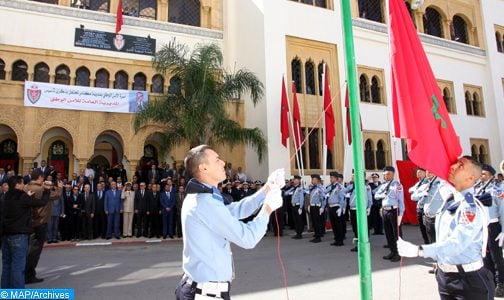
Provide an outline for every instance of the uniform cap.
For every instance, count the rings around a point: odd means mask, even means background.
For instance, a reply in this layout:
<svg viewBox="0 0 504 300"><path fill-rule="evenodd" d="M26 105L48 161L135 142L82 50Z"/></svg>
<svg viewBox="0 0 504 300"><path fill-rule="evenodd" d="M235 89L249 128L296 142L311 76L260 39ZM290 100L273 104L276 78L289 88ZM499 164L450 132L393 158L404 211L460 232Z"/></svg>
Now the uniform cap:
<svg viewBox="0 0 504 300"><path fill-rule="evenodd" d="M422 167L418 167L417 170L418 172L418 170L426 172L424 171L427 171L423 168Z"/></svg>
<svg viewBox="0 0 504 300"><path fill-rule="evenodd" d="M338 173L338 174L334 177L343 179L343 174Z"/></svg>
<svg viewBox="0 0 504 300"><path fill-rule="evenodd" d="M379 174L377 173L373 173L372 172L371 177L379 178Z"/></svg>
<svg viewBox="0 0 504 300"><path fill-rule="evenodd" d="M262 185L262 181L260 180L256 180L254 183L257 185Z"/></svg>
<svg viewBox="0 0 504 300"><path fill-rule="evenodd" d="M301 176L297 175L292 176L294 177L292 178L297 179L301 180Z"/></svg>
<svg viewBox="0 0 504 300"><path fill-rule="evenodd" d="M384 166L383 172L389 171L391 172L395 172L395 168L391 166L386 166L385 168Z"/></svg>
<svg viewBox="0 0 504 300"><path fill-rule="evenodd" d="M335 177L339 176L338 175L338 172L332 171L334 172L330 172L330 176Z"/></svg>
<svg viewBox="0 0 504 300"><path fill-rule="evenodd" d="M489 172L493 177L496 173L496 171L491 165L485 164L482 165L482 170Z"/></svg>
<svg viewBox="0 0 504 300"><path fill-rule="evenodd" d="M312 173L311 178L316 178L320 180L321 180L321 178L319 174L313 174Z"/></svg>

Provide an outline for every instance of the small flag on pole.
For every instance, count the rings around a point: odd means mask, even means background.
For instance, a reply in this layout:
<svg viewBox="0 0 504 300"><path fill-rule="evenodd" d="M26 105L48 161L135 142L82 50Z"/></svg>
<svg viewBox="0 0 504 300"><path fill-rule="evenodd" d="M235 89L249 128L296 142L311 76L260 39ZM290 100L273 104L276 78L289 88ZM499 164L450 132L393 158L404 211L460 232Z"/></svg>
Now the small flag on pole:
<svg viewBox="0 0 504 300"><path fill-rule="evenodd" d="M335 121L333 109L332 104L332 100L330 92L328 76L327 77L327 72L325 69L324 74L324 102L325 124L325 128L326 132L325 137L325 141L328 150L332 150L333 146L333 142L335 135Z"/></svg>
<svg viewBox="0 0 504 300"><path fill-rule="evenodd" d="M117 34L121 31L123 23L122 8L122 0L119 0L118 3L116 19L116 34Z"/></svg>
<svg viewBox="0 0 504 300"><path fill-rule="evenodd" d="M296 151L298 151L301 146L301 119L296 89L295 83L293 80L292 84L293 100L293 120L294 134L296 147Z"/></svg>
<svg viewBox="0 0 504 300"><path fill-rule="evenodd" d="M287 147L287 140L289 137L289 130L288 117L289 109L287 95L284 79L282 77L282 86L281 107L280 125L281 137L282 146Z"/></svg>

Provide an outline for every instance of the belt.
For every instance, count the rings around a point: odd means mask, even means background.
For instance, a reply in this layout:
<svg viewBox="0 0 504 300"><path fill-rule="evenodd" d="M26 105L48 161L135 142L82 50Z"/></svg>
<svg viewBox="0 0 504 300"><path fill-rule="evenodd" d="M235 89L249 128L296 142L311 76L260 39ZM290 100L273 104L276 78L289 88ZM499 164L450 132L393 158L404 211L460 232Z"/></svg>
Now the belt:
<svg viewBox="0 0 504 300"><path fill-rule="evenodd" d="M461 265L456 265L438 264L439 269L443 271L445 273L450 273L469 272L476 271L482 268L483 266L483 262L484 261L480 260L479 261L472 263Z"/></svg>
<svg viewBox="0 0 504 300"><path fill-rule="evenodd" d="M499 218L493 218L489 220L489 223L495 223L499 222Z"/></svg>
<svg viewBox="0 0 504 300"><path fill-rule="evenodd" d="M425 205L417 205L417 209L419 209L423 210L424 206Z"/></svg>
<svg viewBox="0 0 504 300"><path fill-rule="evenodd" d="M294 203L296 204L292 204L292 206L300 206L300 204L298 203Z"/></svg>
<svg viewBox="0 0 504 300"><path fill-rule="evenodd" d="M436 218L436 214L429 214L426 213L424 214L425 216L426 217L431 219Z"/></svg>
<svg viewBox="0 0 504 300"><path fill-rule="evenodd" d="M320 202L319 204L310 204L310 206L320 207L321 206Z"/></svg>
<svg viewBox="0 0 504 300"><path fill-rule="evenodd" d="M228 294L230 289L230 282L223 282L211 281L203 283L196 283L190 278L186 275L183 276L183 281L188 284L196 287L196 293L205 296L218 298L222 298L224 294Z"/></svg>
<svg viewBox="0 0 504 300"><path fill-rule="evenodd" d="M356 207L350 207L350 210L356 210Z"/></svg>
<svg viewBox="0 0 504 300"><path fill-rule="evenodd" d="M332 208L333 207L340 207L340 205L338 204L331 204L328 206Z"/></svg>
<svg viewBox="0 0 504 300"><path fill-rule="evenodd" d="M383 206L382 209L387 211L392 210L393 210L397 209L397 206Z"/></svg>

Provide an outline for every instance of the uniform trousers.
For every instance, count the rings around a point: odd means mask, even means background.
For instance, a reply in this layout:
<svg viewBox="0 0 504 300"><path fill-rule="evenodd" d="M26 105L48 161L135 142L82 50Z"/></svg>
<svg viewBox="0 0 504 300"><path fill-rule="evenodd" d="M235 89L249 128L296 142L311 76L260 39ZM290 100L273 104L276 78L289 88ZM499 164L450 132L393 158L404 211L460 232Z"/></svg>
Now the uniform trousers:
<svg viewBox="0 0 504 300"><path fill-rule="evenodd" d="M468 272L446 273L439 269L437 269L436 275L436 279L438 283L438 291L442 300L490 300L494 299L494 295L495 287L492 273L484 267L476 271Z"/></svg>
<svg viewBox="0 0 504 300"><path fill-rule="evenodd" d="M350 219L352 230L354 234L354 237L358 239L357 221L356 210L357 209L354 209L350 208Z"/></svg>
<svg viewBox="0 0 504 300"><path fill-rule="evenodd" d="M373 227L375 235L376 234L383 234L383 222L382 218L380 214L381 205L381 201L378 201L380 202L375 204L374 202L372 206L371 205L370 218L370 223L372 229Z"/></svg>
<svg viewBox="0 0 504 300"><path fill-rule="evenodd" d="M344 238L344 227L345 225L344 216L342 213L339 217L337 214L337 210L341 207L337 206L333 206L335 207L329 207L329 216L331 223L331 225L333 230L334 240L338 242L342 242Z"/></svg>
<svg viewBox="0 0 504 300"><path fill-rule="evenodd" d="M488 229L488 241L487 248L489 253L485 256L484 261L485 267L493 273L495 277L497 283L504 284L504 266L503 249L498 245L498 241L495 241L496 238L501 231L501 226L499 222L494 222L489 224Z"/></svg>
<svg viewBox="0 0 504 300"><path fill-rule="evenodd" d="M123 212L123 236L128 236L128 237L132 236L133 219L134 213L132 212Z"/></svg>
<svg viewBox="0 0 504 300"><path fill-rule="evenodd" d="M297 235L301 235L304 229L304 221L305 211L303 207L300 215L299 213L300 205L296 205L292 207L293 213L293 217L295 228L296 233Z"/></svg>
<svg viewBox="0 0 504 300"><path fill-rule="evenodd" d="M314 237L317 238L321 238L323 235L322 221L322 217L320 213L320 207L318 206L310 206L310 214L314 231Z"/></svg>
<svg viewBox="0 0 504 300"><path fill-rule="evenodd" d="M428 236L429 242L429 244L434 243L436 242L435 223L435 217L429 217L425 215L424 216L424 223L426 228L426 232Z"/></svg>
<svg viewBox="0 0 504 300"><path fill-rule="evenodd" d="M425 244L429 244L429 240L423 220L424 216L424 209L422 208L417 208L417 218L419 226L424 243Z"/></svg>
<svg viewBox="0 0 504 300"><path fill-rule="evenodd" d="M397 220L398 215L396 214L398 213L397 209L392 209L390 210L383 210L384 226L385 233L388 245L391 253L398 255L397 244L398 236L399 236Z"/></svg>

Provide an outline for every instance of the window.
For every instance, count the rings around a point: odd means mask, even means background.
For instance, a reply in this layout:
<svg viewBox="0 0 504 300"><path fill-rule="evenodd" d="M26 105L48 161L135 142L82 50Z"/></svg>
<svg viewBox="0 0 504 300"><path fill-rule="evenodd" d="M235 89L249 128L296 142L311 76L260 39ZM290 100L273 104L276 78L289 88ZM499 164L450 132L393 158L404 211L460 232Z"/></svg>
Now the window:
<svg viewBox="0 0 504 300"><path fill-rule="evenodd" d="M160 94L164 92L164 79L159 73L152 78L151 92L154 93L160 93Z"/></svg>
<svg viewBox="0 0 504 300"><path fill-rule="evenodd" d="M488 164L490 163L489 148L489 144L487 139L482 139L472 138L470 139L471 149L471 155L473 158L481 163Z"/></svg>
<svg viewBox="0 0 504 300"><path fill-rule="evenodd" d="M168 22L181 24L195 26L200 26L200 13L201 15L200 6L200 0L168 0Z"/></svg>
<svg viewBox="0 0 504 300"><path fill-rule="evenodd" d="M55 81L56 84L60 84L69 85L70 83L70 72L69 68L65 65L61 65L56 68Z"/></svg>
<svg viewBox="0 0 504 300"><path fill-rule="evenodd" d="M104 69L101 69L97 71L95 77L96 77L95 82L95 87L104 88L109 88L109 80L110 76L108 71Z"/></svg>
<svg viewBox="0 0 504 300"><path fill-rule="evenodd" d="M142 73L138 73L134 76L133 89L134 90L138 90L145 91L146 89L146 76Z"/></svg>
<svg viewBox="0 0 504 300"><path fill-rule="evenodd" d="M42 63L38 63L35 67L34 74L34 81L37 82L44 82L49 83L50 81L49 70L50 72L49 68L46 63L40 62Z"/></svg>
<svg viewBox="0 0 504 300"><path fill-rule="evenodd" d="M464 84L466 109L467 115L478 116L483 117L485 116L484 103L482 88L478 86L469 85L465 85Z"/></svg>
<svg viewBox="0 0 504 300"><path fill-rule="evenodd" d="M321 159L319 142L320 138L320 128L315 128L312 132L312 128L308 128L309 135L308 141L309 153L309 164L308 168L311 169L320 169L321 167L320 165Z"/></svg>
<svg viewBox="0 0 504 300"><path fill-rule="evenodd" d="M503 42L501 34L497 31L495 33L497 47L497 51L502 53L503 51Z"/></svg>
<svg viewBox="0 0 504 300"><path fill-rule="evenodd" d="M364 149L365 169L368 170L375 170L375 163L373 142L371 139L367 139L365 142Z"/></svg>
<svg viewBox="0 0 504 300"><path fill-rule="evenodd" d="M313 62L310 60L305 63L305 72L306 90L306 94L313 95L315 95L315 80L314 75L315 77L314 70L314 66Z"/></svg>
<svg viewBox="0 0 504 300"><path fill-rule="evenodd" d="M86 6L90 9L95 11L106 12L110 12L110 1L108 0L88 0L84 2L90 3Z"/></svg>
<svg viewBox="0 0 504 300"><path fill-rule="evenodd" d="M175 95L180 93L180 79L177 77L174 77L170 78L170 79L168 91L168 94L171 94Z"/></svg>
<svg viewBox="0 0 504 300"><path fill-rule="evenodd" d="M453 83L452 81L442 80L437 80L438 87L440 88L443 101L448 112L449 113L456 114L456 110L455 101L453 97L454 93Z"/></svg>
<svg viewBox="0 0 504 300"><path fill-rule="evenodd" d="M0 80L4 80L5 78L5 63L4 61L0 59Z"/></svg>
<svg viewBox="0 0 504 300"><path fill-rule="evenodd" d="M359 12L359 17L362 18L377 22L384 23L383 14L383 1L381 0L358 0Z"/></svg>
<svg viewBox="0 0 504 300"><path fill-rule="evenodd" d="M291 63L292 81L293 81L296 87L296 93L302 93L302 89L301 66L301 61L297 58L296 58L291 61Z"/></svg>
<svg viewBox="0 0 504 300"><path fill-rule="evenodd" d="M17 60L19 61L14 62L12 69L12 75L11 80L16 81L24 81L28 79L28 73L27 71L28 67L26 63L22 60Z"/></svg>
<svg viewBox="0 0 504 300"><path fill-rule="evenodd" d="M156 20L157 4L157 0L123 0L123 15L128 15L128 16L144 18Z"/></svg>
<svg viewBox="0 0 504 300"><path fill-rule="evenodd" d="M318 74L319 91L319 95L322 96L323 94L323 84L324 86L323 80L323 76L324 62L322 61L323 62L319 63L317 68Z"/></svg>
<svg viewBox="0 0 504 300"><path fill-rule="evenodd" d="M79 67L76 72L75 85L80 86L85 86L89 87L90 85L90 71L85 67Z"/></svg>
<svg viewBox="0 0 504 300"><path fill-rule="evenodd" d="M384 168L387 165L385 147L384 142L381 140L380 139L377 143L376 151L376 155L377 169L380 170Z"/></svg>
<svg viewBox="0 0 504 300"><path fill-rule="evenodd" d="M372 78L371 91L371 97L372 103L375 103L380 104L381 102L381 89L378 77L377 76L373 76Z"/></svg>
<svg viewBox="0 0 504 300"><path fill-rule="evenodd" d="M469 44L468 30L468 26L466 21L461 17L459 15L455 15L453 18L452 28L453 28L452 40L462 43Z"/></svg>
<svg viewBox="0 0 504 300"><path fill-rule="evenodd" d="M363 102L370 102L370 97L368 80L366 76L364 74L360 76L359 81L359 86L360 100Z"/></svg>
<svg viewBox="0 0 504 300"><path fill-rule="evenodd" d="M114 89L122 89L127 90L128 88L128 74L123 71L119 71L115 74Z"/></svg>
<svg viewBox="0 0 504 300"><path fill-rule="evenodd" d="M423 14L424 33L442 38L443 36L443 20L440 13L434 8L430 7L428 7L425 11L424 16Z"/></svg>
<svg viewBox="0 0 504 300"><path fill-rule="evenodd" d="M328 5L327 0L292 0L290 1L298 2L324 8L329 8Z"/></svg>

